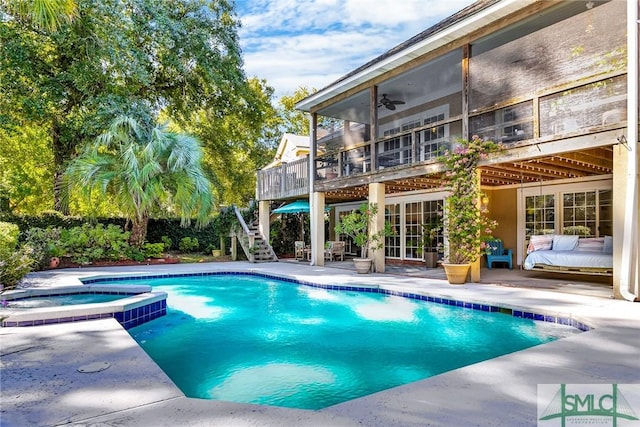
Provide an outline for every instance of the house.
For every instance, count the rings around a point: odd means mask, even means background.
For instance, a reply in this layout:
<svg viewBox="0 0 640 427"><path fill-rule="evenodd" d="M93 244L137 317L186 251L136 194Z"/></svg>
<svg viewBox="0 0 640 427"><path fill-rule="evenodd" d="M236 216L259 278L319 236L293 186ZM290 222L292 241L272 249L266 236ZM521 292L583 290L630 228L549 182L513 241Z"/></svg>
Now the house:
<svg viewBox="0 0 640 427"><path fill-rule="evenodd" d="M284 163L289 163L309 155L309 138L306 136L297 135L288 133L284 133L282 137L276 151L273 161L264 167L264 169L268 169L280 166Z"/></svg>
<svg viewBox="0 0 640 427"><path fill-rule="evenodd" d="M309 156L295 161L297 169L291 167L259 171L258 180L261 224L268 232L268 202L308 195L311 204L312 252L320 253L324 243L324 205L332 206L332 221L367 200L380 206L377 227L389 220L397 234L386 240L384 251L375 253L376 271L384 271L385 260L416 261L420 259L417 244L421 225L436 216L447 196L439 189L443 168L436 158L442 150L474 135L504 143L506 150L481 163L481 184L491 216L500 224L493 234L503 239L505 247L513 248L516 265L524 261L528 236L549 232L561 233L567 227L587 227L591 236L614 236L614 293L618 298L638 299L638 3L632 0L595 1L481 0L384 53L298 103L295 107L310 114L312 125ZM320 135L318 123L324 118L341 121L342 126L327 135ZM322 266L322 256L311 262Z"/></svg>

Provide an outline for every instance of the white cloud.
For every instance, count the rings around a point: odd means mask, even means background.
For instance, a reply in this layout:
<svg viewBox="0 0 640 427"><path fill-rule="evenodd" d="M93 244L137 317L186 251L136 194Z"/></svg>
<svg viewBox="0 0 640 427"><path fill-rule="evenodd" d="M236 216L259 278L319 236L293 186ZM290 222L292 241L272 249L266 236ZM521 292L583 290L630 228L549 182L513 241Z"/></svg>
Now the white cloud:
<svg viewBox="0 0 640 427"><path fill-rule="evenodd" d="M238 1L236 9L243 25L239 32L247 75L266 79L269 85L274 87L277 97L291 93L299 86L322 88L361 65L470 4L470 0L245 0Z"/></svg>

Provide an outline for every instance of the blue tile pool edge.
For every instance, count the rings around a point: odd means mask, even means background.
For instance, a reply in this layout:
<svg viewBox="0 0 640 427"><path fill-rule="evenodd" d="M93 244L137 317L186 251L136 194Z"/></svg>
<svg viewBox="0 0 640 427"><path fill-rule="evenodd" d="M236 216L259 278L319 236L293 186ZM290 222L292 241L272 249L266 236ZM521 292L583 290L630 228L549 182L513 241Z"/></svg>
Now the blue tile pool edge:
<svg viewBox="0 0 640 427"><path fill-rule="evenodd" d="M590 325L575 318L552 314L538 313L524 309L473 302L463 301L440 296L407 292L383 288L378 285L345 285L321 284L274 274L251 271L217 271L213 272L201 272L170 274L124 276L114 276L110 277L98 276L90 278L80 279L85 284L93 284L165 278L209 276L226 275L255 276L273 279L296 284L330 290L368 292L402 297L422 301L430 302L486 312L498 312L520 318L559 324L573 327L584 332L594 328Z"/></svg>
<svg viewBox="0 0 640 427"><path fill-rule="evenodd" d="M120 288L116 289L112 288L101 290L89 285L84 292L78 287L48 289L51 295L65 295L81 293L99 293L123 294L124 298L109 302L41 308L7 311L7 316L3 318L0 327L24 327L45 325L111 318L115 318L126 330L165 315L167 294L163 292L144 291L136 293L131 289ZM22 299L31 297L48 295L45 289L38 289L36 295L24 296L15 299ZM151 287L144 287L145 291Z"/></svg>

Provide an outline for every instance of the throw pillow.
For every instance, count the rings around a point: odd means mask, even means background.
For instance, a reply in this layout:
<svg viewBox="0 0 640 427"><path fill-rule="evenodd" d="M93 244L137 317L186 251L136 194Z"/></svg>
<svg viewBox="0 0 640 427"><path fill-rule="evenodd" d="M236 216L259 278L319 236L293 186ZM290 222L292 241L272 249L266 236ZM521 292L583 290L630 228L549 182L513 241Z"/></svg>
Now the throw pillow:
<svg viewBox="0 0 640 427"><path fill-rule="evenodd" d="M553 238L552 251L573 251L578 243L579 235L554 235Z"/></svg>
<svg viewBox="0 0 640 427"><path fill-rule="evenodd" d="M527 250L527 254L538 250L549 250L552 248L553 236L551 235L531 235L529 243Z"/></svg>
<svg viewBox="0 0 640 427"><path fill-rule="evenodd" d="M602 237L600 238L580 238L577 246L575 249L576 251L585 252L603 252L604 238Z"/></svg>
<svg viewBox="0 0 640 427"><path fill-rule="evenodd" d="M605 236L604 238L603 253L608 254L612 254L613 252L613 247L612 236Z"/></svg>

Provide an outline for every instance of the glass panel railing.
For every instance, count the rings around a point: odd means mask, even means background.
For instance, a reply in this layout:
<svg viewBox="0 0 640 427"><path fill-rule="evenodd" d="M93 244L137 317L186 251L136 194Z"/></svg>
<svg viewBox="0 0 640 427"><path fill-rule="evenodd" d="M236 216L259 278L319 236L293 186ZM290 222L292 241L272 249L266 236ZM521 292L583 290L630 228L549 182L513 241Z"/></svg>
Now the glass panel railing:
<svg viewBox="0 0 640 427"><path fill-rule="evenodd" d="M598 126L622 123L626 120L626 75L604 80L544 97L540 99L540 135L545 136L569 133Z"/></svg>
<svg viewBox="0 0 640 427"><path fill-rule="evenodd" d="M338 159L339 153L325 155L316 159L316 181L322 181L337 178L339 174Z"/></svg>
<svg viewBox="0 0 640 427"><path fill-rule="evenodd" d="M342 166L342 176L349 176L360 173L371 172L371 150L369 144L341 152Z"/></svg>
<svg viewBox="0 0 640 427"><path fill-rule="evenodd" d="M522 103L499 109L471 117L469 120L469 139L473 135L477 135L486 140L491 140L496 142L509 143L533 138L533 105L532 101L528 101Z"/></svg>
<svg viewBox="0 0 640 427"><path fill-rule="evenodd" d="M378 169L382 169L413 163L412 133L408 133L376 142L377 161Z"/></svg>

